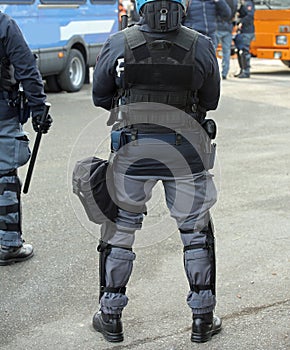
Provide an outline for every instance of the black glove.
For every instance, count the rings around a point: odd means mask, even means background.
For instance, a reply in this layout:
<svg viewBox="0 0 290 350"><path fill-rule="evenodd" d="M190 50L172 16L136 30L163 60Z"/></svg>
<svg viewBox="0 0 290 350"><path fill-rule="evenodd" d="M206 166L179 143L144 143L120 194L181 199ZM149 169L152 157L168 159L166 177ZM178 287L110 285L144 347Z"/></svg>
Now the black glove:
<svg viewBox="0 0 290 350"><path fill-rule="evenodd" d="M52 117L48 114L45 121L43 122L41 122L42 116L43 115L41 112L37 111L32 113L32 124L34 131L39 132L39 131L44 134L47 133L50 128L53 121Z"/></svg>

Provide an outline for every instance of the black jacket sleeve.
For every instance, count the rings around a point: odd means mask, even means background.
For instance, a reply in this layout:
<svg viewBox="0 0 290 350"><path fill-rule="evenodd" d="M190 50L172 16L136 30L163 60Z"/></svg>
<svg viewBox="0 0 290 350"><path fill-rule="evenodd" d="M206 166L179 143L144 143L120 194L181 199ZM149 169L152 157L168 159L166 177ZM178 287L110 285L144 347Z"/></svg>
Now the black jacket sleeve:
<svg viewBox="0 0 290 350"><path fill-rule="evenodd" d="M93 78L93 101L95 106L101 107L107 110L111 110L113 103L113 99L116 93L117 89L114 69L115 65L114 59L112 54L114 50L111 47L111 38L109 38L104 45L97 59L94 71Z"/></svg>
<svg viewBox="0 0 290 350"><path fill-rule="evenodd" d="M46 96L44 92L43 81L37 66L36 59L25 40L20 29L14 20L8 16L1 14L1 38L6 54L14 68L14 76L17 82L21 82L30 107L31 107L32 111L39 109L39 106L43 105L46 99Z"/></svg>
<svg viewBox="0 0 290 350"><path fill-rule="evenodd" d="M206 111L213 110L217 108L220 96L220 75L218 63L216 57L214 48L210 40L204 36L200 36L197 43L196 52L196 60L195 79L194 79L196 86L194 87L198 92L198 102L200 107Z"/></svg>

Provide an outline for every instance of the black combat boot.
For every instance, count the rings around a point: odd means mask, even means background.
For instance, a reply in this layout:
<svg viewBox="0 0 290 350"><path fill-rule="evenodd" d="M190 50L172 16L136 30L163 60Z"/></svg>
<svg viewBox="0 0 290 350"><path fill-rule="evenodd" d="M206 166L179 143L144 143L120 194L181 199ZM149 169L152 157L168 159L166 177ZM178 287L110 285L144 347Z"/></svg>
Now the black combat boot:
<svg viewBox="0 0 290 350"><path fill-rule="evenodd" d="M24 261L31 258L33 255L33 249L32 245L28 244L24 244L20 247L13 247L1 246L0 251L0 266L9 265L15 263Z"/></svg>
<svg viewBox="0 0 290 350"><path fill-rule="evenodd" d="M192 328L191 341L194 342L201 343L206 342L210 340L212 336L220 332L222 327L222 323L220 319L216 316L213 316L213 312L197 315L193 315L193 321Z"/></svg>
<svg viewBox="0 0 290 350"><path fill-rule="evenodd" d="M250 78L250 72L247 70L243 70L242 73L237 77L240 78Z"/></svg>
<svg viewBox="0 0 290 350"><path fill-rule="evenodd" d="M238 77L242 74L243 68L243 64L242 60L241 53L237 52L237 56L240 69L240 71L236 74L234 74L234 77Z"/></svg>
<svg viewBox="0 0 290 350"><path fill-rule="evenodd" d="M250 59L251 55L249 53L245 52L243 52L242 57L243 66L242 73L237 77L240 78L250 78Z"/></svg>
<svg viewBox="0 0 290 350"><path fill-rule="evenodd" d="M94 315L93 320L93 326L95 330L101 333L108 342L121 342L124 340L122 323L120 314L116 315L117 314L105 314L100 311Z"/></svg>

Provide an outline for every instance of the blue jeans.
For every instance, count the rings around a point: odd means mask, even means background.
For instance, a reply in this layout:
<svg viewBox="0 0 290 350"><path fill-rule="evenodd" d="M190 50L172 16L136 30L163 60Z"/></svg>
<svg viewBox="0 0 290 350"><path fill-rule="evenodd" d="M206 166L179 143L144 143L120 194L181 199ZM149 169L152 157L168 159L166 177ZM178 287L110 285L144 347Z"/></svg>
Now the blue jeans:
<svg viewBox="0 0 290 350"><path fill-rule="evenodd" d="M222 77L226 77L229 71L230 65L231 48L232 38L232 33L227 31L217 31L217 37L222 46Z"/></svg>

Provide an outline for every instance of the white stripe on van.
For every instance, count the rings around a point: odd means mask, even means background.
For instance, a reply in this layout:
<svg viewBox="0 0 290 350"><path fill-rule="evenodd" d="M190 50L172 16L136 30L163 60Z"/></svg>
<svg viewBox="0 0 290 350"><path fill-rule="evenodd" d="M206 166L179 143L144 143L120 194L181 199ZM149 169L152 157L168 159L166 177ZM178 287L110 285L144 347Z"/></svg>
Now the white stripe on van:
<svg viewBox="0 0 290 350"><path fill-rule="evenodd" d="M73 35L83 35L87 34L106 33L110 33L114 24L115 20L96 20L94 21L71 21L68 25L64 26L60 26L60 40L66 40L70 39Z"/></svg>

